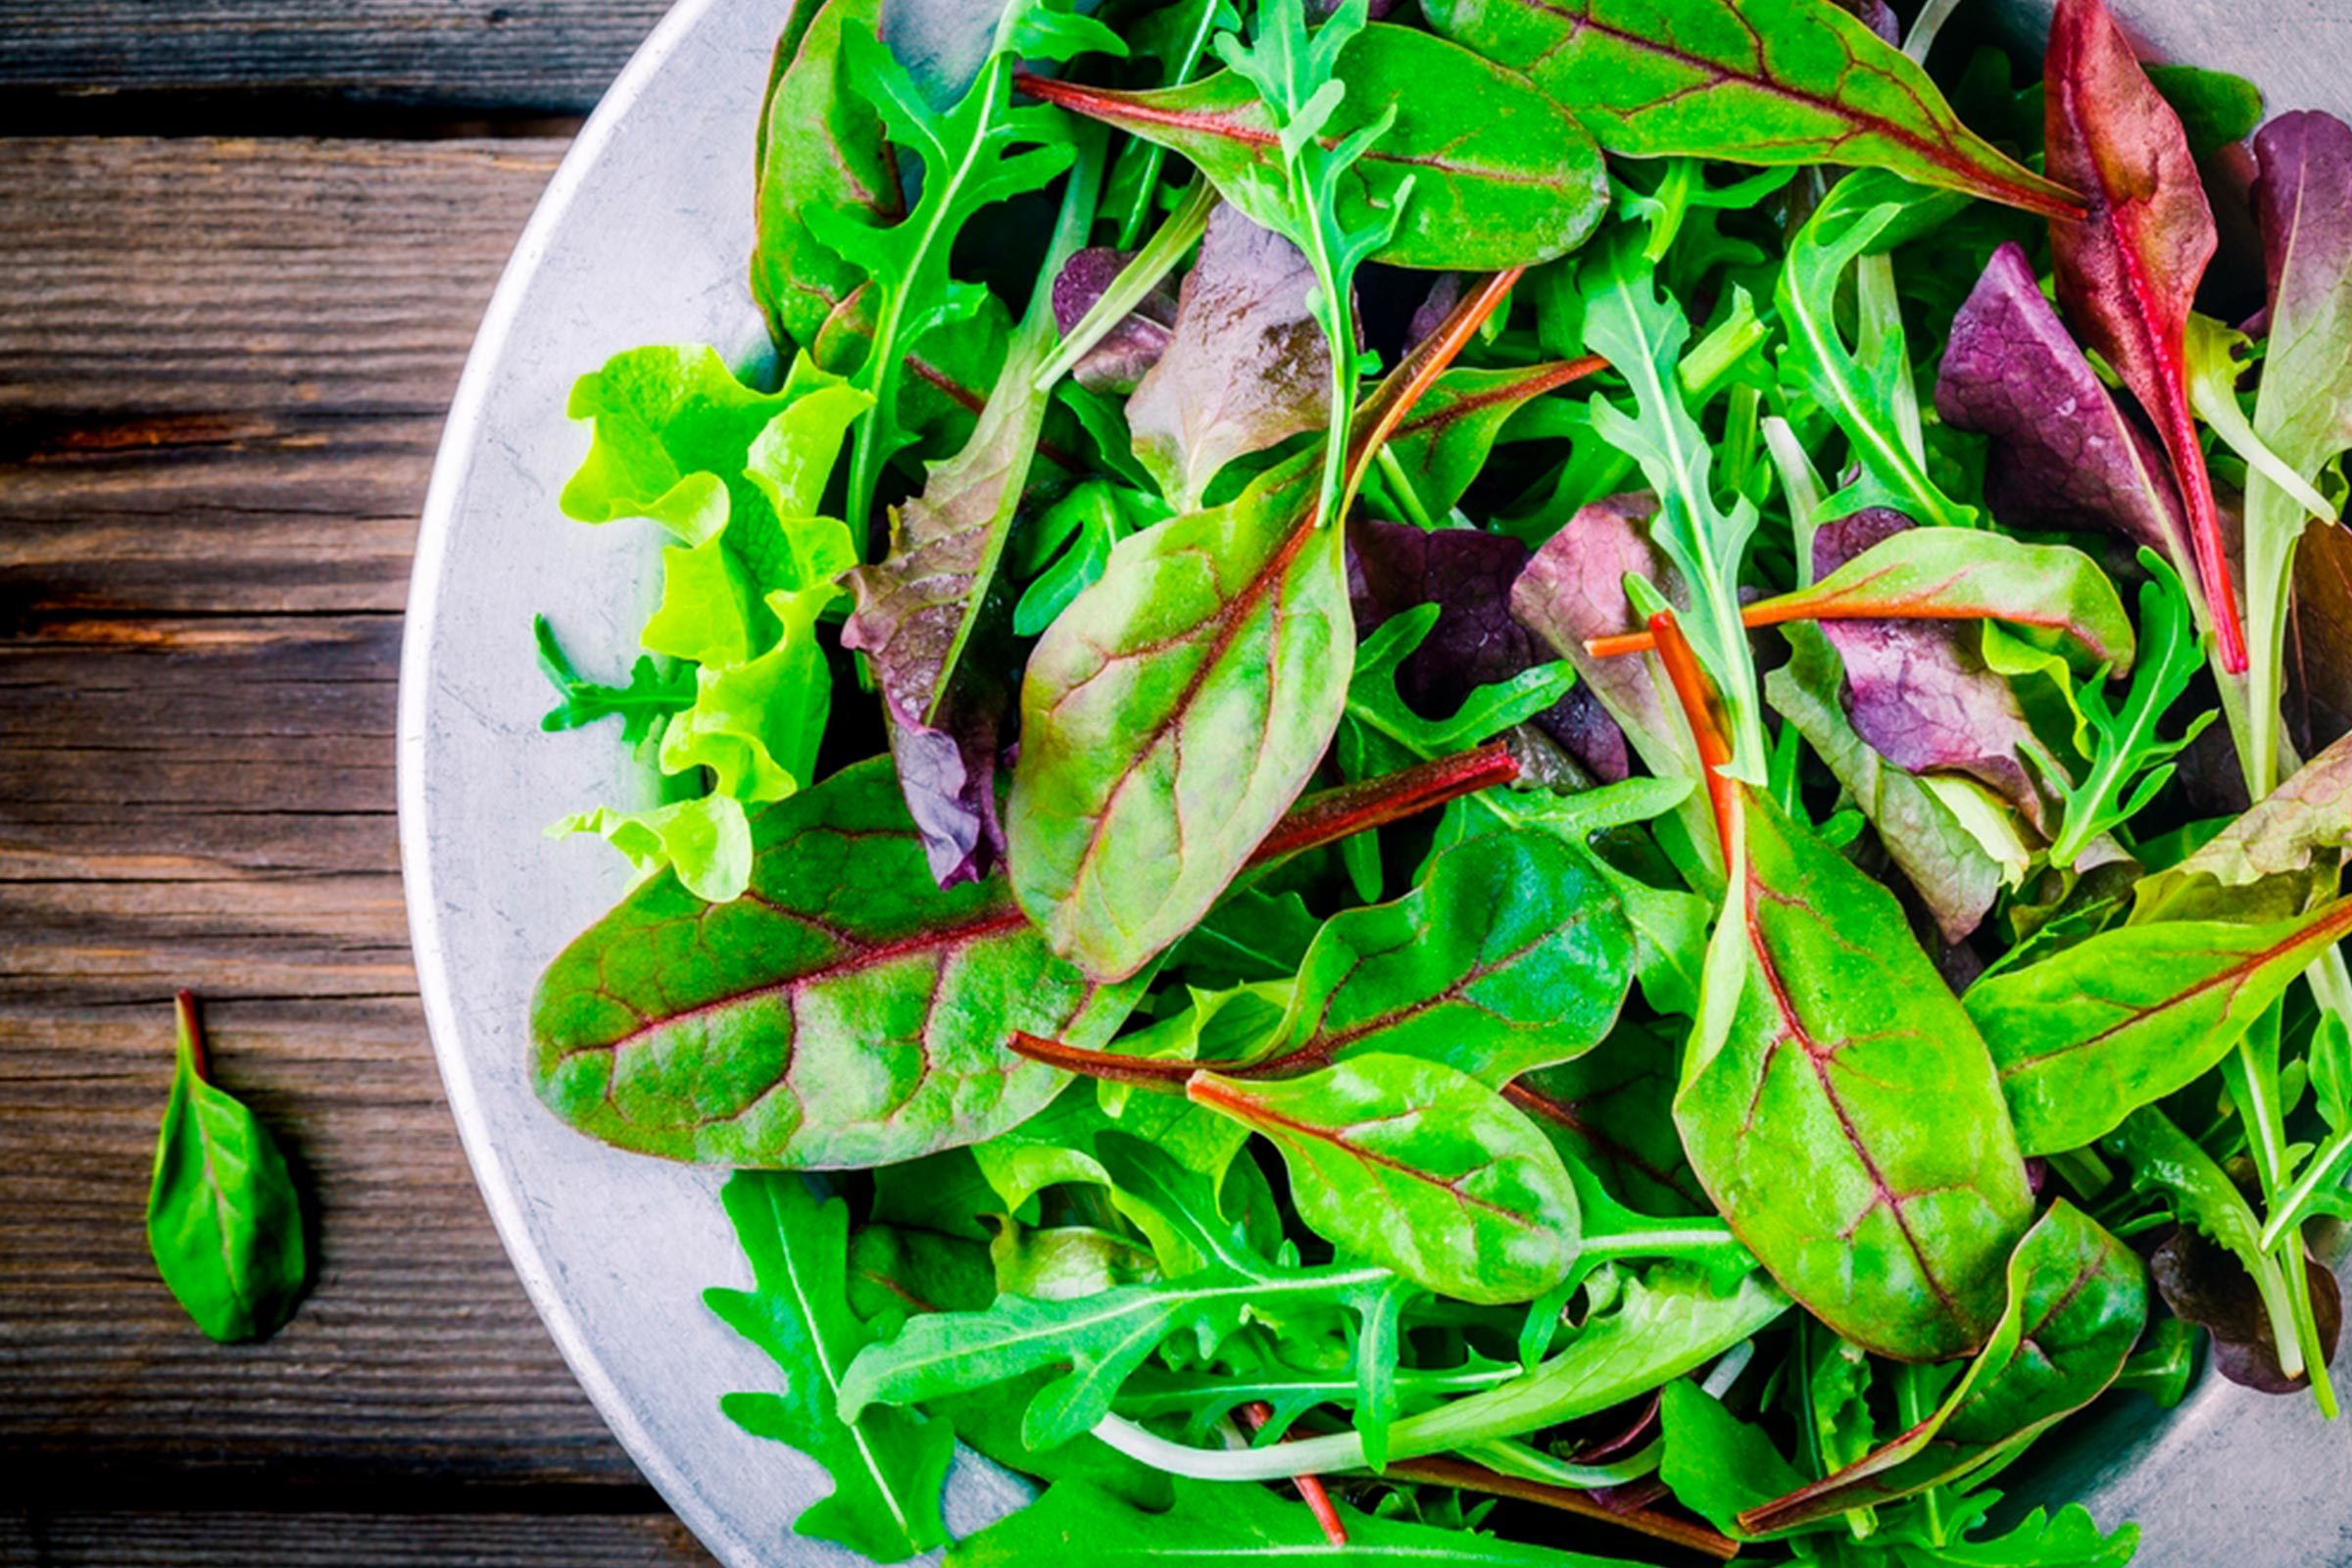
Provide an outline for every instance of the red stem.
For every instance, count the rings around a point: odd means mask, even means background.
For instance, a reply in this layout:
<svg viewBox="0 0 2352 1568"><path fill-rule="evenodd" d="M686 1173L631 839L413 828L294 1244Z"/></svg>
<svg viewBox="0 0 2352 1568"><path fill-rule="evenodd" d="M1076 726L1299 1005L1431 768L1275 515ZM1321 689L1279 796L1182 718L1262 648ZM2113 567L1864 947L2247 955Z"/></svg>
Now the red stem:
<svg viewBox="0 0 2352 1568"><path fill-rule="evenodd" d="M1741 821L1739 786L1721 771L1733 757L1714 692L1672 609L1659 611L1648 621L1651 636L1693 736L1727 865L1733 864Z"/></svg>
<svg viewBox="0 0 2352 1568"><path fill-rule="evenodd" d="M1301 1474L1293 1478L1299 1494L1314 1515L1329 1543L1335 1547L1344 1547L1348 1544L1345 1527L1320 1480L1312 1474ZM1265 1401L1255 1400L1244 1404L1237 1413L1252 1436L1272 1418L1272 1407ZM1291 1436L1287 1433L1278 1443L1291 1442Z"/></svg>
<svg viewBox="0 0 2352 1568"><path fill-rule="evenodd" d="M1443 1456L1392 1460L1384 1473L1389 1477L1425 1482L1527 1501L1590 1519L1605 1522L1728 1562L1738 1555L1740 1544L1704 1526L1644 1508L1619 1514L1575 1489L1501 1474L1464 1460Z"/></svg>
<svg viewBox="0 0 2352 1568"><path fill-rule="evenodd" d="M1117 1082L1147 1085L1180 1084L1189 1079L1201 1064L1189 1060L1157 1059L1077 1047L1016 1029L1007 1044L1014 1054L1075 1074ZM1213 1062L1221 1070L1236 1070Z"/></svg>
<svg viewBox="0 0 2352 1568"><path fill-rule="evenodd" d="M1374 827L1384 826L1491 786L1510 783L1520 775L1520 765L1503 743L1494 742L1472 750L1413 765L1379 778L1334 788L1308 798L1295 806L1251 855L1247 865L1259 866Z"/></svg>
<svg viewBox="0 0 2352 1568"><path fill-rule="evenodd" d="M1892 619L1969 619L2007 618L1989 615L1982 606L1910 606L1861 601L1807 602L1800 592L1753 603L1742 610L1742 625L1751 629L1803 620ZM1586 650L1593 658L1611 658L1650 652L1657 646L1653 633L1643 630L1587 639Z"/></svg>
<svg viewBox="0 0 2352 1568"><path fill-rule="evenodd" d="M183 989L174 993L175 1016L180 1037L188 1050L194 1074L200 1080L208 1080L208 1061L204 1039L197 1012L197 999L191 991Z"/></svg>
<svg viewBox="0 0 2352 1568"><path fill-rule="evenodd" d="M2243 675L2248 666L2248 655L2236 603L2232 577L2223 542L2210 474L2196 434L2186 396L2177 376L2168 395L2166 445L2171 449L2187 511L2194 566L2205 593L2218 655L2225 672Z"/></svg>

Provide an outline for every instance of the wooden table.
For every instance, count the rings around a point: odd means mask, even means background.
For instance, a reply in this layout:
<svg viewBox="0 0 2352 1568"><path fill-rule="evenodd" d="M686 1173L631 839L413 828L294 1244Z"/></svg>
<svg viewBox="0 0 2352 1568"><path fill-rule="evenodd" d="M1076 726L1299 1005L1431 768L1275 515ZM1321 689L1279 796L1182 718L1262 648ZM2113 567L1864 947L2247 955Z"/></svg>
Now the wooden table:
<svg viewBox="0 0 2352 1568"><path fill-rule="evenodd" d="M392 751L396 665L413 535L444 412L492 282L573 128L666 5L660 0L0 0L0 1564L677 1564L709 1561L633 1470L555 1353L494 1238L446 1110L415 991L396 855ZM256 1105L287 1146L318 1212L316 1288L290 1327L259 1348L211 1346L156 1280L142 1231L152 1142L172 1067L169 994L184 984L205 996L218 1077Z"/></svg>

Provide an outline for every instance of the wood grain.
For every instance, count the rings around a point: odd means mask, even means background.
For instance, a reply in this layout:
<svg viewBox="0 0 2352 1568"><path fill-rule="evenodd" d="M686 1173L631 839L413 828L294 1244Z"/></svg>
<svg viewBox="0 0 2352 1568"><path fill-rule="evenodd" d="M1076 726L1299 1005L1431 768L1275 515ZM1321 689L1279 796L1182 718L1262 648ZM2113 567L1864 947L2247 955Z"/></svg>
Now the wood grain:
<svg viewBox="0 0 2352 1568"><path fill-rule="evenodd" d="M177 131L262 127L272 121L285 129L429 128L437 122L584 115L668 7L668 0L342 0L333 6L291 0L0 0L0 124L14 131L114 131L154 128L168 116Z"/></svg>
<svg viewBox="0 0 2352 1568"><path fill-rule="evenodd" d="M399 623L411 541L442 415L495 274L562 149L560 142L364 144L0 140L0 1499L35 1511L0 1527L0 1561L686 1563L706 1560L664 1517L561 1363L500 1250L457 1144L416 1001L396 859L392 746ZM318 1266L314 1292L286 1331L260 1347L210 1346L156 1280L142 1232L150 1149L170 1071L169 991L182 984L205 995L217 1073L279 1131L315 1202ZM470 1517L369 1520L354 1499L396 1513L548 1510L609 1515L535 1527ZM254 1514L155 1517L105 1512L162 1497ZM310 1498L352 1517L283 1513Z"/></svg>

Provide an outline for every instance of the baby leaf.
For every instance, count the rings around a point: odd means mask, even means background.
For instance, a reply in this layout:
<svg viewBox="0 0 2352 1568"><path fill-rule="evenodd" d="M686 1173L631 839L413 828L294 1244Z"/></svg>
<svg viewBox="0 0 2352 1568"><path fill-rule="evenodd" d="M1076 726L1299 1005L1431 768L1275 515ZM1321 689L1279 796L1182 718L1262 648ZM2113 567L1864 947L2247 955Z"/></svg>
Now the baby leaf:
<svg viewBox="0 0 2352 1568"><path fill-rule="evenodd" d="M2151 85L2101 0L2059 0L2045 62L2045 145L2050 174L2085 194L2088 209L2081 219L2053 216L2051 237L2059 299L2082 337L2102 356L2155 419L2186 507L2188 542L2223 669L2235 674L2247 668L2246 648L2219 518L2184 382L2184 339L2195 288L2217 245L2212 215L2178 117Z"/></svg>
<svg viewBox="0 0 2352 1568"><path fill-rule="evenodd" d="M1188 1084L1189 1097L1266 1135L1285 1155L1301 1219L1349 1254L1373 1259L1433 1292L1492 1305L1533 1299L1566 1278L1579 1250L1578 1197L1559 1155L1534 1125L1484 1084L1441 1062L1370 1053L1308 1076L1277 1082L1247 1081L1200 1071Z"/></svg>
<svg viewBox="0 0 2352 1568"><path fill-rule="evenodd" d="M995 578L1035 454L1053 388L1036 386L1036 372L1057 338L1051 291L1041 283L1013 339L995 389L963 451L931 472L922 493L893 517L893 551L882 563L849 572L858 605L842 630L842 646L866 653L884 696L899 777L935 877L945 884L978 875L1003 837L994 807L999 742L1011 695L994 669L999 662L966 660L992 607L1003 609ZM1081 243L1093 216L1098 159L1069 183L1047 262L1047 276Z"/></svg>
<svg viewBox="0 0 2352 1568"><path fill-rule="evenodd" d="M847 1285L848 1210L841 1199L818 1200L798 1174L739 1171L720 1195L754 1273L753 1290L710 1289L704 1300L722 1321L772 1357L783 1376L781 1393L731 1393L720 1400L725 1415L754 1435L784 1443L822 1464L834 1484L830 1494L802 1512L792 1527L801 1535L839 1543L881 1562L898 1562L944 1544L948 1536L941 1510L941 1487L956 1442L951 1426L913 1411L882 1410L848 1424L835 1411L842 1375L871 1333L850 1309Z"/></svg>
<svg viewBox="0 0 2352 1568"><path fill-rule="evenodd" d="M1054 1486L1038 1501L950 1548L946 1568L1027 1568L1047 1562L1084 1562L1091 1568L1154 1568L1200 1561L1326 1561L1336 1563L1406 1561L1431 1568L1634 1568L1628 1563L1515 1542L1485 1534L1431 1525L1336 1504L1348 1544L1334 1546L1309 1510L1264 1488L1179 1479L1172 1510L1146 1512L1093 1486L1069 1481Z"/></svg>
<svg viewBox="0 0 2352 1568"><path fill-rule="evenodd" d="M1172 337L1157 362L1142 378L1126 408L1137 456L1178 512L1198 511L1210 480L1233 459L1277 445L1294 434L1324 428L1330 416L1331 351L1307 303L1316 275L1298 245L1222 204L1209 217L1198 263L1183 282Z"/></svg>
<svg viewBox="0 0 2352 1568"><path fill-rule="evenodd" d="M1124 1018L1135 988L1102 989L1052 956L999 881L938 890L885 759L852 766L758 817L749 897L710 906L664 876L643 886L556 958L533 1002L534 1082L543 1101L573 1125L625 1149L707 1162L811 1167L887 1163L986 1137L1019 1122L1050 1101L1060 1079L1053 1070L1007 1056L1002 1043L1017 1028L1099 1045Z"/></svg>
<svg viewBox="0 0 2352 1568"><path fill-rule="evenodd" d="M1924 71L1832 0L1431 0L1423 7L1434 28L1503 65L1528 73L1612 153L1642 158L1681 155L1768 165L1828 163L1884 168L1912 179L2052 216L2075 211L2073 194L2004 156L1961 123Z"/></svg>
<svg viewBox="0 0 2352 1568"><path fill-rule="evenodd" d="M1345 910L1324 923L1304 958L1281 1028L1258 1054L1250 1076L1320 1066L1370 1052L1435 1060L1495 1087L1534 1068L1572 1058L1594 1047L1613 1027L1631 981L1632 936L1616 900L1585 855L1549 832L1504 830L1474 837L1435 857L1419 887L1392 903Z"/></svg>
<svg viewBox="0 0 2352 1568"><path fill-rule="evenodd" d="M1990 976L1969 990L1966 1006L1992 1053L2024 1151L2031 1155L2078 1148L2115 1128L2132 1110L2173 1093L2208 1071L2313 960L2352 929L2352 899L2296 918L2262 925L2214 920L2182 920L2123 927L2093 936L2038 962Z"/></svg>
<svg viewBox="0 0 2352 1568"><path fill-rule="evenodd" d="M1314 135L1322 146L1337 149L1395 108L1395 122L1343 175L1339 220L1350 229L1385 216L1408 178L1412 194L1395 233L1375 254L1390 265L1432 270L1488 270L1547 261L1581 245L1605 211L1608 191L1598 152L1575 121L1520 76L1442 39L1403 26L1372 24L1350 39L1336 62L1345 95ZM1269 110L1243 72L1228 70L1180 86L1130 93L1023 75L1023 90L1178 153L1194 162L1231 204L1264 226L1287 232L1291 225L1278 198L1281 149Z"/></svg>
<svg viewBox="0 0 2352 1568"><path fill-rule="evenodd" d="M2184 514L2161 450L2110 392L2045 298L2023 249L2009 241L1998 248L1953 320L1935 393L1936 409L1946 424L1992 437L1985 481L1987 501L1996 517L2013 528L2104 526L2162 554L2185 572L2193 561Z"/></svg>
<svg viewBox="0 0 2352 1568"><path fill-rule="evenodd" d="M1609 1189L1640 1208L1681 1214L1703 1212L1708 1204L1686 1163L1670 1107L1675 1087L1671 1041L1663 1031L1626 1027L1583 1057L1530 1074L1504 1087L1504 1096L1541 1125L1573 1168L1581 1165L1605 1181Z"/></svg>
<svg viewBox="0 0 2352 1568"><path fill-rule="evenodd" d="M1595 355L1527 367L1492 369L1460 368L1448 370L1430 387L1392 437L1388 447L1423 508L1441 517L1458 504L1514 415L1537 399L1575 382L1604 367Z"/></svg>
<svg viewBox="0 0 2352 1568"><path fill-rule="evenodd" d="M540 668L558 693L559 705L541 717L541 728L549 733L571 729L613 716L621 717L623 745L634 751L659 738L671 715L692 705L694 698L692 671L681 666L659 666L651 657L640 656L631 668L628 685L617 687L591 681L579 673L544 615L534 615L533 630Z"/></svg>
<svg viewBox="0 0 2352 1568"><path fill-rule="evenodd" d="M2339 739L2194 853L2171 868L2143 879L2134 889L2133 924L2189 918L2278 918L2302 913L2332 893L2339 882L2341 852L2352 847L2352 734Z"/></svg>
<svg viewBox="0 0 2352 1568"><path fill-rule="evenodd" d="M194 996L184 990L176 996L177 1040L173 1077L158 1138L146 1214L151 1253L167 1286L206 1336L224 1343L265 1338L289 1319L306 1281L307 1259L300 1205L282 1155L270 1134L244 1104L207 1080Z"/></svg>
<svg viewBox="0 0 2352 1568"><path fill-rule="evenodd" d="M2008 1302L1991 1337L1936 1411L1897 1439L1824 1480L1739 1514L1742 1529L1761 1534L1800 1527L1853 1508L1883 1504L1957 1478L1996 1452L2023 1444L2097 1396L2119 1374L2147 1318L2147 1280L2136 1255L2094 1222L2061 1200L2022 1240L2007 1266Z"/></svg>

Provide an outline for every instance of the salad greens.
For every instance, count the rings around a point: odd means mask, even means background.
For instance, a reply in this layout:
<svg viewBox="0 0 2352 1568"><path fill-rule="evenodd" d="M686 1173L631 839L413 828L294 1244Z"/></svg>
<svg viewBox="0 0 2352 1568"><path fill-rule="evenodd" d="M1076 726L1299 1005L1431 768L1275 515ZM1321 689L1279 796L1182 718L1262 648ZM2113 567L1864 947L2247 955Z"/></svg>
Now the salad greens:
<svg viewBox="0 0 2352 1568"><path fill-rule="evenodd" d="M749 1266L708 1305L773 1365L720 1408L830 1479L795 1528L887 1561L945 1547L949 1564L1298 1558L1631 1565L1669 1549L1863 1568L2128 1563L2137 1529L2000 1501L2076 1412L2218 1377L2333 1406L2340 1290L2304 1232L2352 1211L2351 745L2339 464L2352 445L2352 127L2307 113L2264 123L2248 83L2136 62L2099 0L2061 0L2038 87L1981 50L1944 92L1919 63L1948 11L1814 0L799 0L783 31L757 142L756 298L779 363L737 368L703 346L630 348L580 380L569 411L593 427L563 511L660 531L660 597L635 649L590 660L536 623L553 730L615 720L647 787L559 825L610 839L646 876L551 963L531 1007L533 1084L557 1115L617 1148L737 1169L721 1195ZM2194 314L2234 298L2200 160L2252 133L2265 310L2239 324ZM955 1539L942 1480L957 1440L1047 1488L1032 1506ZM203 1193L158 1160L159 1210L184 1218ZM266 1258L248 1306L301 1277L300 1253Z"/></svg>

